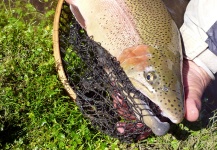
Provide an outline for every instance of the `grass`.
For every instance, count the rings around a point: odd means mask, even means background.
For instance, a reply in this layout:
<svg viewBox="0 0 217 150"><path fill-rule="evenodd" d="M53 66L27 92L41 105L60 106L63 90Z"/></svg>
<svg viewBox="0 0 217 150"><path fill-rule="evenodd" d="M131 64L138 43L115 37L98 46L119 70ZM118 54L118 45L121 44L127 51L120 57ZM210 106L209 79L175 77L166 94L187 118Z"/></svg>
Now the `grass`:
<svg viewBox="0 0 217 150"><path fill-rule="evenodd" d="M186 150L191 149L217 149L217 125L216 121L212 122L209 126L202 128L200 123L191 124L193 123L184 122L179 125L174 125L172 131L163 137L158 137L152 136L138 143L120 143L119 141L101 133L92 128L88 120L84 119L78 108L66 93L58 78L54 61L52 43L52 27L54 11L54 7L43 14L39 13L30 3L24 0L18 1L14 1L8 0L8 4L0 2L0 94L0 148L5 149L88 149L92 150L99 149L111 150L128 149L182 149ZM213 120L216 118L214 115Z"/></svg>

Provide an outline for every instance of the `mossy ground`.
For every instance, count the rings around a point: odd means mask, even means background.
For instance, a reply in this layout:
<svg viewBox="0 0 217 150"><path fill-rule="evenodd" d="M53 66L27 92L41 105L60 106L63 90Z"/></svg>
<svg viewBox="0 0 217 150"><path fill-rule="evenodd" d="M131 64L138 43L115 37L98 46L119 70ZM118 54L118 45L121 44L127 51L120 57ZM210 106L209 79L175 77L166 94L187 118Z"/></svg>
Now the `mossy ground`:
<svg viewBox="0 0 217 150"><path fill-rule="evenodd" d="M53 54L52 41L52 26L55 7L55 3L43 13L38 12L27 0L15 1L9 0L0 2L0 94L0 148L3 149L94 149L112 149L116 150L121 149L189 149L217 149L217 125L216 120L208 125L210 126L203 126L201 121L194 123L183 122L183 124L177 125L172 127L173 131L162 137L158 137L152 136L138 143L129 144L125 143L121 143L116 139L111 138L93 129L88 121L84 118L75 104L66 93L57 75ZM217 119L214 115L213 120Z"/></svg>

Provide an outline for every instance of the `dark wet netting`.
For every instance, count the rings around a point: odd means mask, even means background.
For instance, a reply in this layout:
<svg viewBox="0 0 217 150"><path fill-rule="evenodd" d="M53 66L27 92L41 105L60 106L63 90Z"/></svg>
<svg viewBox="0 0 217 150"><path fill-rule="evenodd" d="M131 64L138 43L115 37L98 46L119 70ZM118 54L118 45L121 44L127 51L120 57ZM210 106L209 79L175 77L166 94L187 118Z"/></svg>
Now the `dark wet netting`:
<svg viewBox="0 0 217 150"><path fill-rule="evenodd" d="M136 107L141 104L135 102L135 99L142 99L152 110L154 114L159 115L159 111L157 107L142 94L134 88L116 60L116 59L112 57L98 44L91 40L73 17L67 4L63 4L59 24L59 39L60 51L64 69L66 76L71 87L76 94L77 95L76 102L82 112L91 122L94 127L102 132L126 142L136 141L140 135L146 133L150 134L151 130L144 124L138 120L135 119L135 115L142 117L141 113ZM124 129L124 132L119 131L116 129Z"/></svg>

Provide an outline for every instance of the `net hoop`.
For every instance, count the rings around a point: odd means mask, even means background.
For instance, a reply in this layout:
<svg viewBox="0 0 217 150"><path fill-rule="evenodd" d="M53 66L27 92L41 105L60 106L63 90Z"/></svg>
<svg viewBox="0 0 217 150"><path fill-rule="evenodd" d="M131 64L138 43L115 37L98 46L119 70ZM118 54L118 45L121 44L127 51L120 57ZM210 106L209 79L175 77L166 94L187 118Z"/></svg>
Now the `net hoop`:
<svg viewBox="0 0 217 150"><path fill-rule="evenodd" d="M62 6L64 2L64 0L59 0L57 5L54 19L53 28L53 46L55 62L56 67L59 77L61 81L64 86L65 89L68 93L71 98L72 98L74 102L76 98L76 95L74 91L70 85L66 76L63 66L61 58L60 50L59 37L59 25L60 17Z"/></svg>

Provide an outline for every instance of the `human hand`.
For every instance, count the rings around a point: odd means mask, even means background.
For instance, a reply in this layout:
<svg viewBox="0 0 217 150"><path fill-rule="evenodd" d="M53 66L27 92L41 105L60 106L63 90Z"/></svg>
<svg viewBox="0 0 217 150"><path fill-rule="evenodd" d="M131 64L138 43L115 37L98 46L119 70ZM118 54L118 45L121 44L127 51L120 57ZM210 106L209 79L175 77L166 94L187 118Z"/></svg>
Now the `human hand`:
<svg viewBox="0 0 217 150"><path fill-rule="evenodd" d="M195 121L199 118L199 113L201 109L201 98L204 91L207 86L211 80L211 77L200 67L192 61L185 59L184 58L183 65L183 80L185 95L185 107L186 113L185 117L187 120L192 122Z"/></svg>

